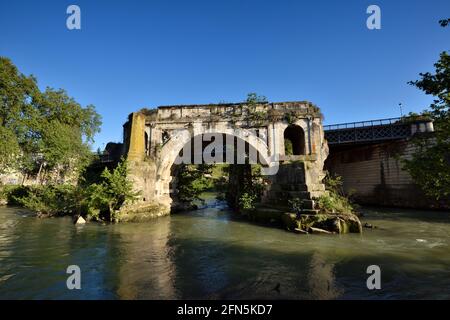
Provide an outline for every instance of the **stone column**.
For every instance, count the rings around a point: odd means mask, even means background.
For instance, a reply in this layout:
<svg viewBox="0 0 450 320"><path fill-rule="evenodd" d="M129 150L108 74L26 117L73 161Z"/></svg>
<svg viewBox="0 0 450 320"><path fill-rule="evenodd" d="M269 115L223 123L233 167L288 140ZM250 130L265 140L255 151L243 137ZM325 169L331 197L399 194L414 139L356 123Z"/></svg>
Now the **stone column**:
<svg viewBox="0 0 450 320"><path fill-rule="evenodd" d="M144 159L145 151L145 115L138 113L133 113L132 116L131 126L130 133L130 143L127 160L131 161L141 161Z"/></svg>

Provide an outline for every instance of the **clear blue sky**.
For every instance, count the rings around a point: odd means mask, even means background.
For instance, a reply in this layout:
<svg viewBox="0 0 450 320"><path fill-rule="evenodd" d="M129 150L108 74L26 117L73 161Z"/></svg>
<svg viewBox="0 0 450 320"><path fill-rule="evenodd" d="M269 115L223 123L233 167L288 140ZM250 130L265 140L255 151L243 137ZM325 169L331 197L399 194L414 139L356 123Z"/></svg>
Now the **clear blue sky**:
<svg viewBox="0 0 450 320"><path fill-rule="evenodd" d="M336 1L188 0L179 1L167 0L142 1L134 0L10 1L0 0L0 55L10 57L23 73L36 75L41 88L48 86L64 89L83 105L94 104L103 118L102 132L96 137L95 147L102 146L109 141L121 141L123 124L128 114L143 107L177 104L235 102L244 100L247 93L252 92L267 96L270 101L308 100L318 105L325 115L326 124L399 116L398 102L403 102L405 112L423 110L431 99L406 83L417 78L419 72L431 70L441 51L450 49L450 28L440 28L438 20L450 17L450 0L404 0L374 1L356 0ZM366 8L371 4L379 4L382 14L382 29L370 31L366 27ZM66 9L72 3L81 7L82 30L69 31L66 27Z"/></svg>

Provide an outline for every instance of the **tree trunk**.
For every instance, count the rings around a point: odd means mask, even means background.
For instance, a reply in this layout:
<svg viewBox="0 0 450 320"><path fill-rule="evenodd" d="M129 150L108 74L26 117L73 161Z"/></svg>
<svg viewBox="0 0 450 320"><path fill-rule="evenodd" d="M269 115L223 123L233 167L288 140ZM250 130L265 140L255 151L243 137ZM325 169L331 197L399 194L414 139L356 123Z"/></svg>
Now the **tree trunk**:
<svg viewBox="0 0 450 320"><path fill-rule="evenodd" d="M40 175L41 177L41 172L43 167L43 163L41 163L39 169L38 173L37 174L37 180L38 184L41 184L41 179Z"/></svg>

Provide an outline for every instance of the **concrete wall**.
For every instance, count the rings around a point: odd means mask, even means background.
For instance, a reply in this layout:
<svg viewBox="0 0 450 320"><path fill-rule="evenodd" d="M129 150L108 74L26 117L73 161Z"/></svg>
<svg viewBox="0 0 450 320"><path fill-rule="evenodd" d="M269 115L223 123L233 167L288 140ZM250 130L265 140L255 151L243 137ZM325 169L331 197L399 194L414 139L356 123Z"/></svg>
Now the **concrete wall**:
<svg viewBox="0 0 450 320"><path fill-rule="evenodd" d="M336 174L342 176L344 184L344 190L348 193L353 193L354 200L361 204L393 206L416 208L426 208L441 209L448 208L448 204L428 198L413 181L408 172L402 169L401 158L410 158L415 149L414 145L407 140L398 140L389 142L360 146L335 146L331 147L329 156L325 163L325 168L332 174Z"/></svg>

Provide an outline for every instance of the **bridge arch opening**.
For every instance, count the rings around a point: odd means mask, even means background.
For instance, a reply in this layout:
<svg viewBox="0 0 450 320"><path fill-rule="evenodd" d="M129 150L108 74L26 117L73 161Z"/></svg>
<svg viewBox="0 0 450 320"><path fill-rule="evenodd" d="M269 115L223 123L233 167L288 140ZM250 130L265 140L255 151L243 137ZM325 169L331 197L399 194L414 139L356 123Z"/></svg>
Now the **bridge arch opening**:
<svg viewBox="0 0 450 320"><path fill-rule="evenodd" d="M284 145L285 155L289 156L292 155L306 155L305 144L305 134L303 130L300 126L296 125L289 125L284 131Z"/></svg>
<svg viewBox="0 0 450 320"><path fill-rule="evenodd" d="M211 191L220 195L221 200L226 200L231 207L237 207L238 199L227 194L230 189L233 190L234 195L240 195L246 190L252 188L251 183L252 172L258 171L258 166L268 166L267 160L258 148L237 136L221 133L222 144L220 148L211 149L211 145L217 138L203 140L204 133L196 136L192 136L179 151L176 161L171 164L170 168L169 191L169 195L172 200L172 210L175 211L189 209L189 200L196 200L195 190L192 188L204 188L204 191ZM195 139L201 139L201 150L195 150ZM213 162L210 159L206 161L208 154L218 160ZM190 157L186 157L185 151L190 152ZM181 162L180 157L187 161L187 163ZM245 182L239 183L239 180L245 180ZM197 161L201 159L200 163Z"/></svg>

